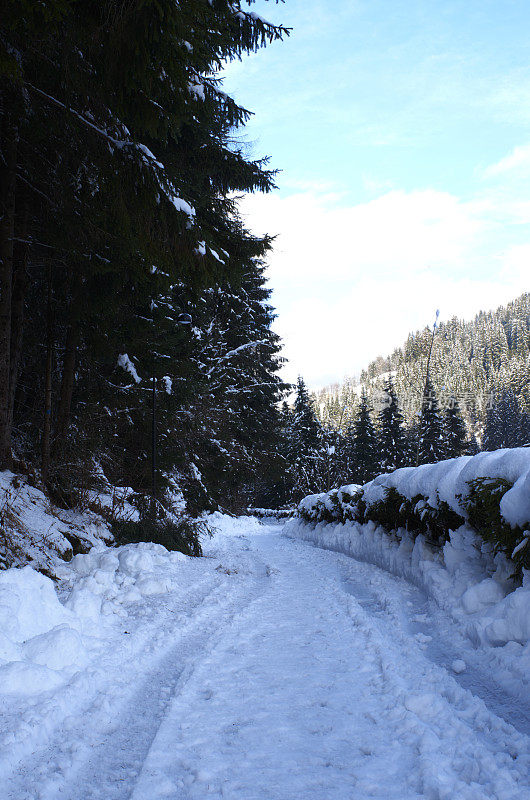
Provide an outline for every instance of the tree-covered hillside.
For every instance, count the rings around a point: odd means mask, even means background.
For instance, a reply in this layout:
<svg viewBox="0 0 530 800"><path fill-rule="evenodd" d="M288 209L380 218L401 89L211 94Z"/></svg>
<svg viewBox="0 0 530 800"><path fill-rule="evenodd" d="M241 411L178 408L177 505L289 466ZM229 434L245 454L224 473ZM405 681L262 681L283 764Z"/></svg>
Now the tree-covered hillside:
<svg viewBox="0 0 530 800"><path fill-rule="evenodd" d="M521 411L530 411L530 294L526 293L507 305L490 312L481 312L470 322L454 319L439 325L435 336L430 369L430 376L439 406L443 410L458 402L469 432L482 444L487 414L500 400L504 391L512 392ZM360 384L364 387L374 406L378 407L386 377L390 372L406 423L411 426L417 419L425 382L426 367L432 331L428 328L410 334L404 345L387 357L378 357L361 375L360 381L350 380L326 388L315 394L315 408L322 423L327 426L345 428L351 418L355 417L360 397Z"/></svg>

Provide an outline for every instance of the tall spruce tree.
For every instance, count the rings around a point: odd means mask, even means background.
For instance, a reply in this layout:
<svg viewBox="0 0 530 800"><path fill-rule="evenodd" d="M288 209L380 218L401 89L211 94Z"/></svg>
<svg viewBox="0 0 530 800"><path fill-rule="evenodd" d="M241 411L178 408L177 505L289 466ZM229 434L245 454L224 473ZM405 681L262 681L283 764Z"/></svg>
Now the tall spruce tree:
<svg viewBox="0 0 530 800"><path fill-rule="evenodd" d="M404 465L406 456L405 452L406 448L405 432L403 425L403 416L400 410L392 379L388 378L384 388L383 405L378 417L379 429L380 463L382 472L390 472Z"/></svg>
<svg viewBox="0 0 530 800"><path fill-rule="evenodd" d="M524 423L515 394L512 389L506 389L495 400L487 412L483 446L483 450L493 450L501 448L513 448L525 443Z"/></svg>
<svg viewBox="0 0 530 800"><path fill-rule="evenodd" d="M468 451L469 446L465 425L461 415L459 404L455 397L451 397L444 413L443 423L445 440L445 458L453 458L462 455Z"/></svg>
<svg viewBox="0 0 530 800"><path fill-rule="evenodd" d="M380 454L379 446L375 430L371 418L367 395L364 391L361 395L358 413L354 422L349 426L346 437L347 441L345 446L347 454L349 481L356 483L363 484L371 480L381 471Z"/></svg>
<svg viewBox="0 0 530 800"><path fill-rule="evenodd" d="M444 431L442 419L439 412L438 403L435 392L430 376L427 376L423 400L422 414L420 421L418 456L418 463L421 464L437 462L445 457Z"/></svg>
<svg viewBox="0 0 530 800"><path fill-rule="evenodd" d="M298 377L291 425L291 437L288 449L288 459L292 476L293 487L292 491L293 499L298 500L307 495L321 490L322 486L325 460L321 427L311 404L310 397L302 377Z"/></svg>
<svg viewBox="0 0 530 800"><path fill-rule="evenodd" d="M12 418L23 455L35 459L42 437L43 453L56 469L102 461L115 478L145 493L148 484L152 389L154 384L158 419L159 479L169 481L174 469L200 474L197 459L211 477L220 453L236 444L234 459L222 459L221 473L233 475L239 489L264 460L277 426L279 341L270 330L272 314L264 287L262 261L270 247L270 238L252 236L239 217L234 193L272 189L275 177L264 160L249 160L236 134L250 114L222 91L217 74L226 61L254 51L287 33L283 27L270 25L238 2L190 0L116 4L113 0L45 0L39 4L9 1L0 21L0 113L3 226L0 231L1 279L11 291L1 291L0 330L0 415L0 467L10 464ZM186 311L194 316L194 329L180 327L178 316ZM22 350L23 305L35 324L27 329ZM182 431L200 430L195 449ZM25 243L12 253L14 237ZM48 331L44 355L41 330Z"/></svg>

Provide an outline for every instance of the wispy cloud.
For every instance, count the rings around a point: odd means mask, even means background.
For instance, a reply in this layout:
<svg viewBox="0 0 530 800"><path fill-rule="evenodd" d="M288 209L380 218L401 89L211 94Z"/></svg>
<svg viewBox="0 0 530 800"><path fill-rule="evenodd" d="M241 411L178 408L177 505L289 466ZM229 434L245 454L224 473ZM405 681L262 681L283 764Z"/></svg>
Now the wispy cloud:
<svg viewBox="0 0 530 800"><path fill-rule="evenodd" d="M530 171L530 143L524 145L516 146L509 154L502 158L497 162L486 167L483 172L484 177L489 178L497 177L516 172L523 173L526 177Z"/></svg>

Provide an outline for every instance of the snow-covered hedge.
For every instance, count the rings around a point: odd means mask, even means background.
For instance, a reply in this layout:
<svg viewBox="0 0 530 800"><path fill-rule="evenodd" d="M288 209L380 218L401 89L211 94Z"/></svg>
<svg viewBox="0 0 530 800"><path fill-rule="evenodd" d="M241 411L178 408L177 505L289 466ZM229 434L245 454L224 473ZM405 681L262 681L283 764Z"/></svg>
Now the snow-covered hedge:
<svg viewBox="0 0 530 800"><path fill-rule="evenodd" d="M279 519L286 519L293 515L295 509L276 509L254 508L248 508L247 513L260 519L264 518Z"/></svg>
<svg viewBox="0 0 530 800"><path fill-rule="evenodd" d="M518 578L522 578L523 569L530 569L530 448L517 448L487 452L420 466L403 468L377 477L363 486L354 485L344 486L327 493L306 497L298 506L298 515L307 522L356 522L362 524L373 521L388 531L405 530L414 537L421 533L429 543L441 546L449 540L449 532L458 528L465 523L491 544L495 552L501 552L514 563L514 570Z"/></svg>

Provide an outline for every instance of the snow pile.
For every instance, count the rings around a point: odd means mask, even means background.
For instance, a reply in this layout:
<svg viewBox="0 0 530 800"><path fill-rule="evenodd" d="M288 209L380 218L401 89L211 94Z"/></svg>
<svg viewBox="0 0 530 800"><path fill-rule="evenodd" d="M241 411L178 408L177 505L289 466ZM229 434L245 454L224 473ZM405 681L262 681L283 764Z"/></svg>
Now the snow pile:
<svg viewBox="0 0 530 800"><path fill-rule="evenodd" d="M82 512L56 508L41 490L31 485L25 477L6 471L0 473L0 568L29 564L53 573L57 557L67 560L71 558L74 552L85 551L102 542L112 542L113 537L104 519L99 515L88 509Z"/></svg>
<svg viewBox="0 0 530 800"><path fill-rule="evenodd" d="M252 516L245 516L233 517L219 512L215 512L204 516L204 520L211 531L217 536L223 536L227 537L236 536L258 535L263 532L263 527L256 517Z"/></svg>
<svg viewBox="0 0 530 800"><path fill-rule="evenodd" d="M62 580L61 593L64 602L60 601L53 581L28 566L21 569L12 568L0 573L0 685L2 694L33 694L57 688L71 678L74 673L87 664L89 655L86 643L90 637L101 635L102 630L116 619L127 617L129 606L152 596L169 592L176 580L176 566L190 559L181 553L168 551L159 544L142 543L123 546L114 550L102 547L87 554L75 556L69 564L55 565Z"/></svg>
<svg viewBox="0 0 530 800"><path fill-rule="evenodd" d="M86 662L86 651L82 643L74 614L59 602L52 581L29 567L21 569L10 569L0 574L0 684L3 694L32 694L57 688L78 668Z"/></svg>
<svg viewBox="0 0 530 800"><path fill-rule="evenodd" d="M71 586L71 592L66 602L66 607L74 612L78 618L97 621L101 615L117 614L122 616L126 614L123 607L130 603L139 601L148 596L165 593L170 589L173 577L167 567L182 561L186 561L188 557L179 552L168 552L162 545L151 543L137 543L123 546L114 550L106 549L93 551L86 555L77 555L67 567L63 569L60 576L63 580L63 585Z"/></svg>
<svg viewBox="0 0 530 800"><path fill-rule="evenodd" d="M443 608L462 623L466 633L476 645L502 646L510 642L524 646L530 663L530 573L524 573L523 585L514 590L510 577L514 566L500 553L493 555L492 551L467 525L449 533L449 539L441 549L430 546L422 534L415 538L404 529L399 529L392 536L382 527L373 522L362 524L351 521L340 523L307 523L298 517L286 522L284 531L287 536L304 539L324 548L344 553L358 560L376 565L421 587Z"/></svg>

